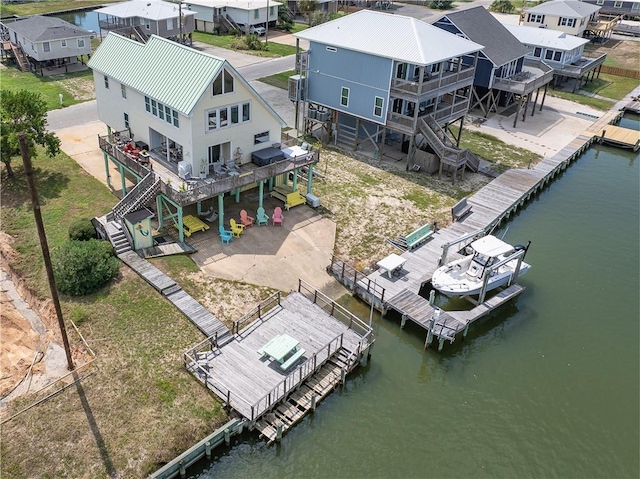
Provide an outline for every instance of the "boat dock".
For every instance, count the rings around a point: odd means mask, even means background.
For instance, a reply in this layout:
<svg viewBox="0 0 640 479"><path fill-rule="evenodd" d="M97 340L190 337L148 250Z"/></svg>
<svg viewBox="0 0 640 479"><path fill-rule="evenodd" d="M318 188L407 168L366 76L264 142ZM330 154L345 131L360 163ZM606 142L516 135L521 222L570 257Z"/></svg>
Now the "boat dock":
<svg viewBox="0 0 640 479"><path fill-rule="evenodd" d="M625 111L631 112L636 114L640 114L640 100L636 99L628 103L622 107L622 110Z"/></svg>
<svg viewBox="0 0 640 479"><path fill-rule="evenodd" d="M472 210L458 221L443 229L437 230L428 241L415 249L402 252L401 257L406 261L395 275L380 269L366 275L335 257L326 270L356 295L373 306L384 314L391 309L398 311L402 316L403 326L407 319L427 330L426 348L434 338L438 340L440 350L445 341L453 342L458 334L466 335L469 325L523 292L525 287L512 283L487 300L483 299L470 311L440 312L439 317L434 318L435 309L430 301L419 295L438 267L461 256L458 252L475 239L488 233L508 218L534 197L551 181L563 171L598 139L603 128L610 129L612 123L617 123L624 112L612 111L606 113L588 129L552 157L546 158L532 168L508 170L466 199Z"/></svg>
<svg viewBox="0 0 640 479"><path fill-rule="evenodd" d="M231 409L247 420L249 430L256 429L270 442L279 440L286 431L309 412L315 410L317 404L340 384L344 382L347 374L360 364L366 364L374 341L371 328L332 300L300 280L298 290L284 297L279 292L272 296L235 322L229 334L211 337L184 352L184 366ZM283 335L296 344L290 351L290 359L272 357L267 348Z"/></svg>

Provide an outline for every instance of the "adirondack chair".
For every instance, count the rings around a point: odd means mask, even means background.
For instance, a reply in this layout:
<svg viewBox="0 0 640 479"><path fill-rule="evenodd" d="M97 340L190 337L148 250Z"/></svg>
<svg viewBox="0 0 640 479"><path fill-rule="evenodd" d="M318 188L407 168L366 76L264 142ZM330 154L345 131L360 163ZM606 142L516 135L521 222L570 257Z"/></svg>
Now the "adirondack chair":
<svg viewBox="0 0 640 479"><path fill-rule="evenodd" d="M260 206L257 210L257 225L268 225L269 217L266 213L264 208Z"/></svg>
<svg viewBox="0 0 640 479"><path fill-rule="evenodd" d="M233 236L239 238L242 233L243 233L244 229L244 225L243 225L236 223L235 219L231 218L230 221L231 233L232 231Z"/></svg>
<svg viewBox="0 0 640 479"><path fill-rule="evenodd" d="M222 243L225 244L229 244L232 239L232 232L228 230L225 229L224 226L220 225L219 227L219 231Z"/></svg>
<svg viewBox="0 0 640 479"><path fill-rule="evenodd" d="M273 225L279 224L281 227L283 224L283 218L282 211L281 207L275 207L274 212L272 217L272 221Z"/></svg>
<svg viewBox="0 0 640 479"><path fill-rule="evenodd" d="M244 227L251 227L254 221L254 218L249 216L248 215L246 211L247 210L241 210L240 215L240 221Z"/></svg>

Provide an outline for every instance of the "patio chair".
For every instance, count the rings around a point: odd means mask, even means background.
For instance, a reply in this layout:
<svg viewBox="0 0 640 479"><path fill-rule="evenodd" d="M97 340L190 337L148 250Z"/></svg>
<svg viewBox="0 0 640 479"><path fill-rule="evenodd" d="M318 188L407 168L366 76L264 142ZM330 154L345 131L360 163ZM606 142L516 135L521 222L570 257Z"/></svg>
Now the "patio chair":
<svg viewBox="0 0 640 479"><path fill-rule="evenodd" d="M218 211L217 213L212 205L207 211L201 213L200 217L206 221L210 223L212 223L217 220L218 216Z"/></svg>
<svg viewBox="0 0 640 479"><path fill-rule="evenodd" d="M229 244L232 239L232 232L228 230L225 229L224 226L220 225L219 227L219 231L222 243L225 244Z"/></svg>
<svg viewBox="0 0 640 479"><path fill-rule="evenodd" d="M274 212L272 217L272 221L273 225L279 224L281 227L283 224L283 218L282 211L281 207L275 207Z"/></svg>
<svg viewBox="0 0 640 479"><path fill-rule="evenodd" d="M246 210L241 210L240 215L240 222L241 222L243 226L248 227L252 226L254 219L253 217L248 216Z"/></svg>
<svg viewBox="0 0 640 479"><path fill-rule="evenodd" d="M266 213L264 208L260 206L257 210L257 225L268 225L269 217Z"/></svg>
<svg viewBox="0 0 640 479"><path fill-rule="evenodd" d="M236 223L235 219L231 218L230 221L231 232L233 233L233 236L239 238L242 233L243 233L244 229L244 225L238 224Z"/></svg>
<svg viewBox="0 0 640 479"><path fill-rule="evenodd" d="M215 162L211 165L213 165L214 175L217 177L221 177L225 175L225 173L223 169L223 166L221 162Z"/></svg>
<svg viewBox="0 0 640 479"><path fill-rule="evenodd" d="M233 159L229 159L228 161L227 159L225 166L229 173L230 172L239 173L239 171Z"/></svg>

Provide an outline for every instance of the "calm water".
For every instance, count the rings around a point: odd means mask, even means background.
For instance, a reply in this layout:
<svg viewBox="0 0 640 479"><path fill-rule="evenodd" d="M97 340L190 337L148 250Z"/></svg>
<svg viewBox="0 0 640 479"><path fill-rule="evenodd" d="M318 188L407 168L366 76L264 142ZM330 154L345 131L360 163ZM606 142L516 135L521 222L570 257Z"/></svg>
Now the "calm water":
<svg viewBox="0 0 640 479"><path fill-rule="evenodd" d="M263 478L488 477L637 478L639 474L639 248L639 167L634 154L606 147L592 148L541 195L510 221L505 239L514 242L533 241L527 257L533 268L521 281L528 288L522 296L470 330L468 339L446 346L444 352L423 351L424 331L410 327L400 331L398 320L375 318L376 340L371 363L349 379L344 389L336 392L286 435L281 445L269 447L247 435L212 463L190 471L194 478ZM349 306L368 319L368 308L352 299Z"/></svg>
<svg viewBox="0 0 640 479"><path fill-rule="evenodd" d="M83 11L81 12L66 13L55 15L55 16L86 30L91 30L99 33L98 14L93 11ZM105 18L103 14L103 19Z"/></svg>
<svg viewBox="0 0 640 479"><path fill-rule="evenodd" d="M630 112L626 112L622 117L618 126L630 129L636 130L640 130L640 115L635 114Z"/></svg>

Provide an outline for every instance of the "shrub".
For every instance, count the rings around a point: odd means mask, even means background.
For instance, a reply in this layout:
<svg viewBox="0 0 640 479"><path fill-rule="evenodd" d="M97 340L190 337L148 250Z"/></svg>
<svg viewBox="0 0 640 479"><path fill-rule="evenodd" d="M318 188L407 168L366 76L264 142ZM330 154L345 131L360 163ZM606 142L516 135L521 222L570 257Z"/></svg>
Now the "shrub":
<svg viewBox="0 0 640 479"><path fill-rule="evenodd" d="M451 0L435 0L430 2L429 3L429 8L434 9L438 9L442 10L444 9L448 9L452 7L453 1Z"/></svg>
<svg viewBox="0 0 640 479"><path fill-rule="evenodd" d="M69 227L68 234L70 240L82 241L86 241L90 239L97 238L97 234L93 225L89 219L78 219L73 222Z"/></svg>
<svg viewBox="0 0 640 479"><path fill-rule="evenodd" d="M261 41L258 35L254 34L251 34L246 36L246 44L248 49L251 50L260 51L265 49L265 44L261 42Z"/></svg>
<svg viewBox="0 0 640 479"><path fill-rule="evenodd" d="M514 9L513 4L508 0L495 0L488 9L491 11L501 13L511 13Z"/></svg>
<svg viewBox="0 0 640 479"><path fill-rule="evenodd" d="M105 241L92 239L85 241L69 241L53 252L52 259L54 273L58 290L63 293L73 296L87 295L97 291L117 275L119 267L119 261L115 256L111 244Z"/></svg>

